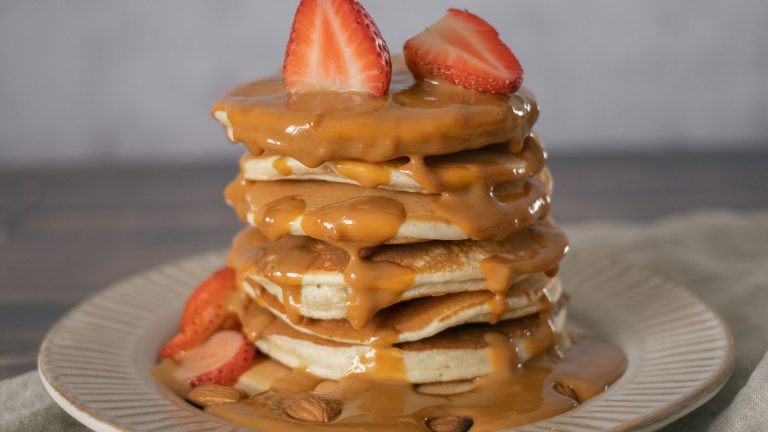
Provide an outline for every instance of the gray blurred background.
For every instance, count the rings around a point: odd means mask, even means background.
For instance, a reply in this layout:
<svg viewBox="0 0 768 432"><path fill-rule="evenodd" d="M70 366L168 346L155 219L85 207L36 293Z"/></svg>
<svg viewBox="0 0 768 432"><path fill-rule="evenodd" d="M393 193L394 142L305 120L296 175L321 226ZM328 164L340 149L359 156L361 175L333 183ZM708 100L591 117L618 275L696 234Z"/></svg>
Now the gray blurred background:
<svg viewBox="0 0 768 432"><path fill-rule="evenodd" d="M231 160L240 150L227 144L223 133L209 116L208 109L218 96L234 85L278 70L297 1L110 0L28 1L1 0L0 5L0 168L101 163L156 163ZM610 0L566 1L438 1L368 0L363 3L377 22L394 55L406 39L441 17L448 6L467 7L494 24L526 69L526 84L536 93L543 108L539 129L550 149L561 154L585 150L603 153L605 149L635 152L764 147L768 141L768 2L763 0L709 1L690 0L621 2Z"/></svg>

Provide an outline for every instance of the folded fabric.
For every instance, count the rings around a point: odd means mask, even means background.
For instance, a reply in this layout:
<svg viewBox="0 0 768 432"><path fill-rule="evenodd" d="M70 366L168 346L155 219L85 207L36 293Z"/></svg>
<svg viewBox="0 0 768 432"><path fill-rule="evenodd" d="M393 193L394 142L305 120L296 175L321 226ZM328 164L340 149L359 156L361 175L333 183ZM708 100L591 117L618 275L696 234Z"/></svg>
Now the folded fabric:
<svg viewBox="0 0 768 432"><path fill-rule="evenodd" d="M48 395L41 382L37 371L32 371L0 382L0 431L25 432L29 431L64 432L75 432L88 431L89 429L79 423L56 404Z"/></svg>

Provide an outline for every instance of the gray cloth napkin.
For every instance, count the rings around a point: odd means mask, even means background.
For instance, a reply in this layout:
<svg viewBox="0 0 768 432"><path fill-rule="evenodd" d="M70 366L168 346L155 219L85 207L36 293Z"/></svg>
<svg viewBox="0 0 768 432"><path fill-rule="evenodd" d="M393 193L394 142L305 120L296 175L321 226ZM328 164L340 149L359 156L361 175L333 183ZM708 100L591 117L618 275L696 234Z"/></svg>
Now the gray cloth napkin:
<svg viewBox="0 0 768 432"><path fill-rule="evenodd" d="M693 290L724 317L734 333L736 353L734 374L722 391L710 401L689 415L664 429L670 431L708 430L713 432L736 431L768 431L768 359L764 356L768 348L768 238L768 211L745 214L722 210L711 210L673 216L650 224L598 221L567 226L575 250L608 252L664 276ZM0 382L0 431L77 431L86 430L59 408L46 394L35 371Z"/></svg>
<svg viewBox="0 0 768 432"><path fill-rule="evenodd" d="M710 210L672 216L649 225L598 221L567 227L574 249L608 252L679 283L695 292L724 318L730 327L735 339L735 367L732 377L713 399L689 415L667 427L665 431L686 431L739 432L768 431L768 359L764 358L768 345L768 210L750 213L740 213L724 210Z"/></svg>

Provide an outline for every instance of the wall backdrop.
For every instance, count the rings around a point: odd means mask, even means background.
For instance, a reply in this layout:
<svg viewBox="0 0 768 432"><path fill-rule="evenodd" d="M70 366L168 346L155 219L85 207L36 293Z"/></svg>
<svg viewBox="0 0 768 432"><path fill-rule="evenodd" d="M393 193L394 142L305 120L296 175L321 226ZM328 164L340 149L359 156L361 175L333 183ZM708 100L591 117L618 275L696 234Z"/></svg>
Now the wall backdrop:
<svg viewBox="0 0 768 432"><path fill-rule="evenodd" d="M194 0L92 0L46 1L0 0L0 167L81 163L194 161L229 157L239 153L209 116L208 109L217 96L238 83L278 70L297 1L237 0L216 1ZM466 7L490 21L516 53L526 71L526 81L544 108L538 129L552 152L615 150L659 151L671 148L699 148L768 146L768 2L761 0L708 1L696 0L623 2L612 0L558 1L452 0L363 0L366 7L377 22L393 53L399 52L405 39L441 17L448 6Z"/></svg>

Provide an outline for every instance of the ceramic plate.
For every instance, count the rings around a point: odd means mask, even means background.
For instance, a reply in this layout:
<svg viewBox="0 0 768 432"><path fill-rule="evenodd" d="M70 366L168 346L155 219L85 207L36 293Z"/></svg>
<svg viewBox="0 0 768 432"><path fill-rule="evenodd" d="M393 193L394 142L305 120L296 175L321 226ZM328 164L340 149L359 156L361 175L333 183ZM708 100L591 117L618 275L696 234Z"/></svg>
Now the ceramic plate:
<svg viewBox="0 0 768 432"><path fill-rule="evenodd" d="M571 298L569 318L572 324L608 339L622 347L628 358L628 369L622 378L601 395L564 414L514 429L520 431L565 431L654 430L688 413L709 399L722 387L732 371L733 346L729 330L717 314L686 289L628 265L590 254L573 254L563 263L561 275ZM43 383L55 401L80 422L97 431L234 431L242 429L200 411L174 395L156 386L148 372L162 343L174 333L185 299L196 284L224 262L224 252L216 252L187 259L140 274L116 284L88 300L70 312L53 327L41 346L38 364Z"/></svg>

